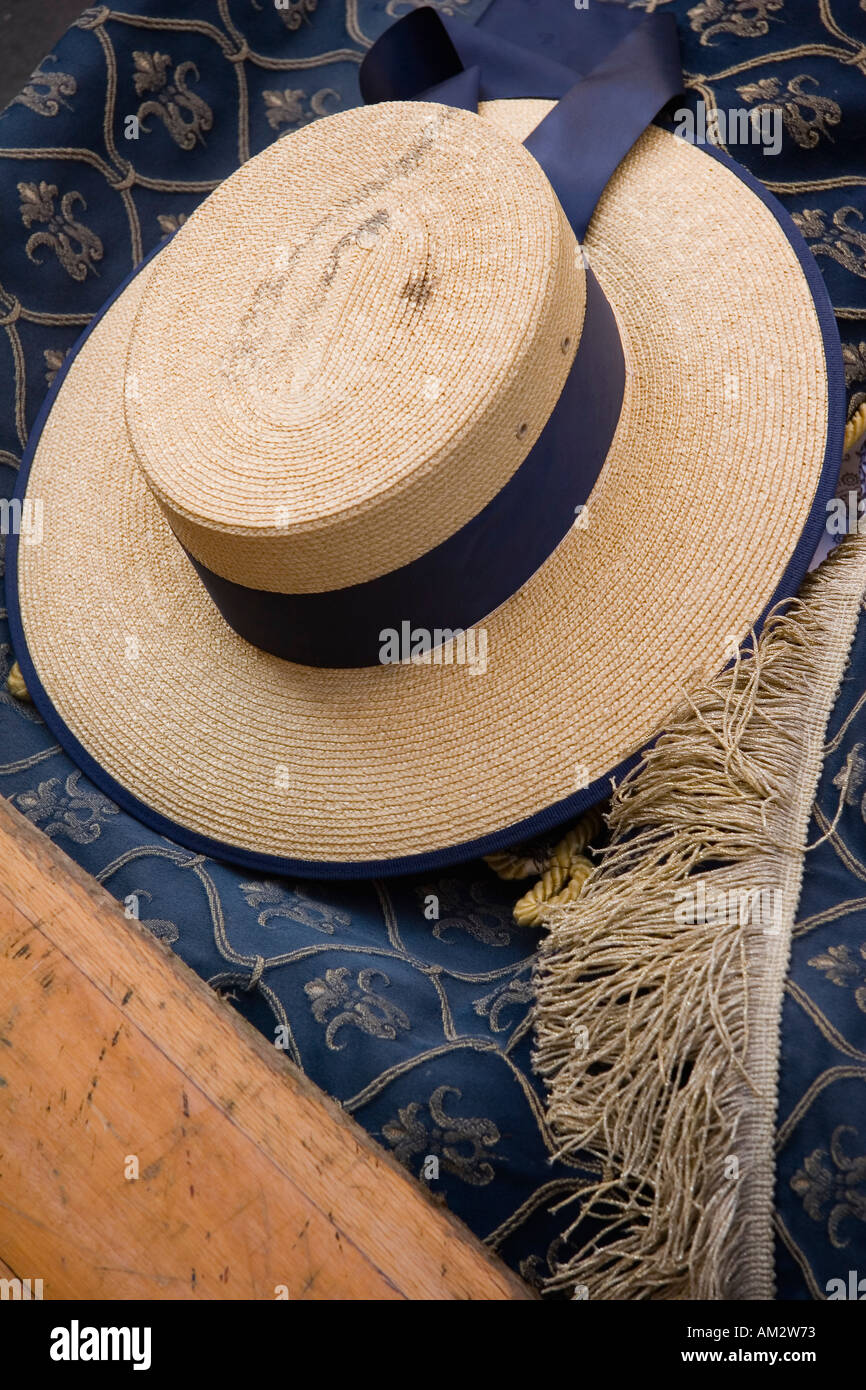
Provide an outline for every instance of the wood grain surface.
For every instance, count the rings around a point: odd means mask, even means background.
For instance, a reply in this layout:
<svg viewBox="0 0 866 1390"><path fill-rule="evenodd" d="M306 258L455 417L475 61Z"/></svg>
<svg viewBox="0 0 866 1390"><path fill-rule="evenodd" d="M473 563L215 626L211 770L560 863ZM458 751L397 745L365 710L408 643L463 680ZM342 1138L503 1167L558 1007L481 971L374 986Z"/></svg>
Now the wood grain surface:
<svg viewBox="0 0 866 1390"><path fill-rule="evenodd" d="M42 1281L45 1299L320 1299L325 1300L530 1299L535 1296L351 1120L161 943L124 915L112 898L30 823L0 798L0 1272Z"/></svg>

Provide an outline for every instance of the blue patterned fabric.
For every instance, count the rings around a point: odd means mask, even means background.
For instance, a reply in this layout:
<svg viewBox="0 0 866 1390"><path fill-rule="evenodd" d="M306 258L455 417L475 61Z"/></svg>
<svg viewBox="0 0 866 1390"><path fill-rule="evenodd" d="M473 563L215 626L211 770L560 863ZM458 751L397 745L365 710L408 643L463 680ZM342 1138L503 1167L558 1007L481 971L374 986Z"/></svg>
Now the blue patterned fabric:
<svg viewBox="0 0 866 1390"><path fill-rule="evenodd" d="M528 1278L537 1279L557 1256L560 1220L548 1207L580 1183L580 1169L549 1161L552 1148L530 1059L532 935L513 926L510 909L516 893L480 863L426 877L345 886L263 879L179 849L111 805L58 749L34 711L1 689L13 657L0 610L0 790L229 999L318 1083ZM100 5L86 11L0 119L0 484L8 498L22 450L47 386L80 331L120 280L238 164L290 129L358 102L357 66L370 43L410 0L292 0L284 10L265 0L132 0L122 13ZM816 810L816 839L833 820L846 759L853 759L839 828L809 858L783 1023L778 1194L780 1295L789 1298L825 1297L826 1281L856 1266L866 1275L866 905L864 844L866 628L834 716L834 734ZM866 239L861 141L866 123L863 4L848 0L819 7L805 0L660 0L677 17L692 94L720 107L778 105L784 120L783 150L773 159L754 147L732 149L793 211L822 269L839 315L853 407L866 398ZM441 10L477 20L487 0L438 0Z"/></svg>
<svg viewBox="0 0 866 1390"><path fill-rule="evenodd" d="M859 1297L866 1297L866 823L866 618L862 615L848 667L827 732L825 761L809 833L810 843L783 1008L778 1120L777 1215L777 1263L779 1298L826 1297L833 1280L859 1284ZM866 438L848 458L866 481Z"/></svg>

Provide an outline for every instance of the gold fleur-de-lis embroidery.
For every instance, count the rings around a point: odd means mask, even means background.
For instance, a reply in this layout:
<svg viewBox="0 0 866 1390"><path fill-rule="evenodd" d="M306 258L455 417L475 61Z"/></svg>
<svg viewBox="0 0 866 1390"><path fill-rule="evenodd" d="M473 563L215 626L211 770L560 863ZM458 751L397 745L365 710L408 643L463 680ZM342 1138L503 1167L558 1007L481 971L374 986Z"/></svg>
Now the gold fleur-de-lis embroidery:
<svg viewBox="0 0 866 1390"><path fill-rule="evenodd" d="M859 222L863 222L863 214L853 206L847 206L837 210L832 217L833 228L826 227L824 219L826 214L820 209L805 210L792 216L798 228L810 243L810 248L815 256L828 256L855 275L866 278L866 232L848 225L847 218L854 217ZM834 228L842 234L835 239L832 234Z"/></svg>
<svg viewBox="0 0 866 1390"><path fill-rule="evenodd" d="M90 271L98 275L94 262L102 259L104 253L101 238L73 216L73 209L76 203L86 210L87 205L82 195L73 189L61 197L59 211L55 210L54 201L58 194L58 187L42 181L38 184L22 182L17 185L21 199L20 214L25 228L37 223L45 223L45 229L34 232L27 241L25 248L28 258L40 265L42 261L33 254L38 246L47 246L56 254L62 266L73 279L82 282Z"/></svg>
<svg viewBox="0 0 866 1390"><path fill-rule="evenodd" d="M783 7L784 0L701 0L703 1L688 11L692 29L701 35L700 41L702 45L709 45L716 34L730 33L740 37L759 37L767 34L769 30L769 18Z"/></svg>
<svg viewBox="0 0 866 1390"><path fill-rule="evenodd" d="M814 148L822 135L833 143L828 127L838 125L841 119L841 108L838 103L813 91L803 91L803 84L809 82L815 89L819 85L816 79L807 74L802 74L790 80L783 91L780 80L772 76L737 88L739 95L749 104L755 103L753 115L764 110L781 109L783 125L801 148ZM804 112L812 112L808 119Z"/></svg>
<svg viewBox="0 0 866 1390"><path fill-rule="evenodd" d="M426 1103L412 1102L398 1110L397 1118L384 1123L382 1132L398 1160L410 1168L419 1155L434 1155L440 1159L445 1170L472 1186L486 1186L495 1176L492 1150L501 1138L500 1131L493 1121L482 1117L462 1117L446 1112L445 1097L451 1095L461 1102L463 1093L454 1086L442 1085L435 1089Z"/></svg>
<svg viewBox="0 0 866 1390"><path fill-rule="evenodd" d="M172 234L187 222L187 215L183 213L179 214L158 214L158 221L163 233L167 236Z"/></svg>
<svg viewBox="0 0 866 1390"><path fill-rule="evenodd" d="M291 31L297 31L303 22L310 23L310 16L316 11L318 0L273 0L276 10L286 27ZM256 8L261 8L257 4Z"/></svg>
<svg viewBox="0 0 866 1390"><path fill-rule="evenodd" d="M866 759L863 755L863 742L856 742L848 752L844 765L833 779L833 786L838 788L843 795L845 804L854 806L862 796L861 812L866 819L866 798L863 794L864 784L866 784Z"/></svg>
<svg viewBox="0 0 866 1390"><path fill-rule="evenodd" d="M837 1249L845 1248L850 1242L850 1235L842 1238L842 1224L848 1217L866 1223L866 1154L850 1157L843 1147L843 1136L847 1134L857 1137L858 1131L851 1125L840 1125L833 1132L829 1152L833 1168L826 1163L829 1154L823 1149L816 1149L804 1159L803 1167L796 1172L790 1181L791 1188L803 1199L804 1210L813 1220L824 1221L827 1210L827 1233L831 1243Z"/></svg>
<svg viewBox="0 0 866 1390"><path fill-rule="evenodd" d="M488 1018L491 1031L498 1033L511 1026L514 1021L514 1017L502 1019L513 1006L519 1007L531 1002L535 996L531 980L512 979L481 998L474 1001L474 1010L477 1015Z"/></svg>
<svg viewBox="0 0 866 1390"><path fill-rule="evenodd" d="M52 384L67 354L65 351L54 349L47 349L43 351L44 362L47 369L45 373L45 379L48 386Z"/></svg>
<svg viewBox="0 0 866 1390"><path fill-rule="evenodd" d="M76 80L71 74L60 72L45 72L37 70L31 74L30 82L12 100L11 104L20 104L40 115L52 117L58 114L62 106L71 109L70 103L63 98L76 94L77 88ZM45 61L57 61L51 54Z"/></svg>
<svg viewBox="0 0 866 1390"><path fill-rule="evenodd" d="M136 68L134 83L137 95L154 94L141 104L136 114L142 131L150 134L150 128L143 123L148 116L155 115L162 121L171 137L180 148L191 151L197 143L204 144L202 132L212 129L213 113L207 102L187 86L187 79L191 73L195 81L199 79L198 67L191 61L182 62L169 74L172 63L170 55L154 52L134 51L133 56Z"/></svg>
<svg viewBox="0 0 866 1390"><path fill-rule="evenodd" d="M859 345L844 344L842 350L845 369L846 385L850 386L853 382L866 381L866 342L860 342Z"/></svg>
<svg viewBox="0 0 866 1390"><path fill-rule="evenodd" d="M346 1025L354 1026L367 1035L384 1040L395 1040L399 1031L410 1031L410 1022L404 1011L377 991L374 982L381 981L380 989L388 988L391 982L387 974L371 969L363 969L358 972L356 985L351 979L351 973L346 967L325 970L324 978L316 978L304 985L304 990L310 1002L312 1013L318 1023L326 1024L325 1043L332 1050L341 1050L345 1044L335 1042L337 1032ZM327 1022L329 1013L335 1015Z"/></svg>
<svg viewBox="0 0 866 1390"><path fill-rule="evenodd" d="M330 903L318 901L298 888L290 890L277 880L262 879L243 883L238 885L250 908L260 909L257 920L261 927L270 927L274 919L284 918L332 936L337 928L345 928L351 925L351 915Z"/></svg>
<svg viewBox="0 0 866 1390"><path fill-rule="evenodd" d="M842 344L842 353L845 372L846 386L850 389L853 385L862 383L866 384L866 342L861 342L857 345L851 344ZM866 403L866 391L855 391L849 401L849 418L854 415L861 405Z"/></svg>
<svg viewBox="0 0 866 1390"><path fill-rule="evenodd" d="M329 114L326 104L329 98L334 98L337 103L340 99L339 93L333 89L323 88L313 94L309 99L309 106L305 109L304 104L308 94L302 89L293 89L287 88L281 91L275 90L265 90L263 94L266 110L266 117L272 129L276 130L282 126L287 126L296 128L322 116Z"/></svg>
<svg viewBox="0 0 866 1390"><path fill-rule="evenodd" d="M423 901L432 896L437 900L439 915L432 933L439 940L452 940L445 935L450 931L464 931L471 937L489 946L502 947L510 945L513 923L510 909L488 897L486 883L479 881L467 884L462 880L445 879L433 884L416 886L417 896Z"/></svg>
<svg viewBox="0 0 866 1390"><path fill-rule="evenodd" d="M37 787L17 794L14 798L18 808L33 824L38 825L50 837L66 837L79 844L91 844L101 836L103 827L108 818L118 813L119 807L100 792L80 783L82 772L76 771L66 778L64 785L57 776L39 783Z"/></svg>
<svg viewBox="0 0 866 1390"><path fill-rule="evenodd" d="M822 971L828 981L842 988L854 988L854 1000L861 1012L866 1013L866 940L860 944L859 950L860 960L853 956L850 947L846 944L828 947L827 951L809 959L807 963L811 967Z"/></svg>

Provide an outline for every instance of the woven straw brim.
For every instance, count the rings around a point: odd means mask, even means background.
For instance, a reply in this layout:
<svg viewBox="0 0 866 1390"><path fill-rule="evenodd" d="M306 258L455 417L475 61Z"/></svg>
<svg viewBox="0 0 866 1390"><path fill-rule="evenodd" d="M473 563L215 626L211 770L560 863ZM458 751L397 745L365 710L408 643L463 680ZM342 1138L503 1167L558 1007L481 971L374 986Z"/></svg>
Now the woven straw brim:
<svg viewBox="0 0 866 1390"><path fill-rule="evenodd" d="M135 465L125 436L122 407L123 352L149 271L140 274L92 332L72 366L45 425L32 464L28 494L45 502L45 543L18 549L21 620L33 666L60 719L110 779L174 826L178 839L205 837L250 854L302 861L315 871L380 860L392 865L491 837L537 815L612 769L647 740L682 697L682 687L718 671L777 590L814 501L828 436L828 382L821 328L806 276L776 215L727 165L654 127L637 143L606 189L586 239L590 263L616 313L626 353L627 381L622 417L583 527L574 529L524 589L482 624L487 634L487 671L467 665L321 670L291 665L259 652L231 632L210 602ZM521 139L549 106L545 103L497 103L494 116Z"/></svg>

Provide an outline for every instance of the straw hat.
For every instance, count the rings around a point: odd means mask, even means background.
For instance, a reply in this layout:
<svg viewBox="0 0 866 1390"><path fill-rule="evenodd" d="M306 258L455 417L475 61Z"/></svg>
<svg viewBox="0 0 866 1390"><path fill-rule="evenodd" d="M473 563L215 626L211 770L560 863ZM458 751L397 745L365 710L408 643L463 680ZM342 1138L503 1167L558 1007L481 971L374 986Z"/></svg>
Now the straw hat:
<svg viewBox="0 0 866 1390"><path fill-rule="evenodd" d="M818 272L778 203L729 161L651 125L609 179L581 248L541 167L522 143L554 103L515 99L483 103L477 113L425 101L383 103L330 116L279 140L227 179L103 310L56 381L23 466L19 494L43 506L43 542L13 544L8 600L16 650L36 706L90 776L118 802L181 843L258 868L345 878L452 862L550 828L600 797L612 772L648 741L689 685L718 671L773 598L793 591L809 560L835 480L843 419L836 333ZM580 349L597 285L622 347L622 397L585 503L571 508L539 564L533 548L552 511L543 485L527 494L519 526L481 539L513 587L493 607L474 614L466 636L417 638L413 576L500 499L554 419L581 357L602 398L617 365ZM407 577L403 622L379 623L384 609L362 606L394 572ZM474 590L472 553L434 571L447 594ZM583 410L574 408L558 454L580 461ZM359 653L355 639L369 617L377 654ZM257 616L248 631L233 607L248 596ZM346 593L361 596L355 623Z"/></svg>

